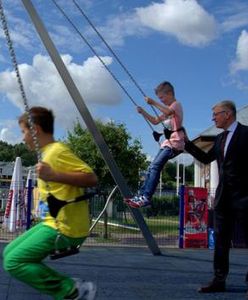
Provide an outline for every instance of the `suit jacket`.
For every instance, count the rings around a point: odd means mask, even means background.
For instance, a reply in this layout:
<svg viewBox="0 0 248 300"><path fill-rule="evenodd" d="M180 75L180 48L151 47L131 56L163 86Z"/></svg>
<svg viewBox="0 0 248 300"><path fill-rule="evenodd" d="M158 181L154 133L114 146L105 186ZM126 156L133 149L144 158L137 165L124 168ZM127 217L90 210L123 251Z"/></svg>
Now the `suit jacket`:
<svg viewBox="0 0 248 300"><path fill-rule="evenodd" d="M207 164L215 160L217 160L219 171L219 182L216 190L215 201L215 209L220 208L225 200L227 194L231 202L232 207L241 209L244 208L248 208L248 127L239 123L234 133L228 146L224 160L223 160L221 152L221 141L224 133L222 133L216 136L214 144L210 150L206 153L189 141L185 145L185 150L202 163Z"/></svg>

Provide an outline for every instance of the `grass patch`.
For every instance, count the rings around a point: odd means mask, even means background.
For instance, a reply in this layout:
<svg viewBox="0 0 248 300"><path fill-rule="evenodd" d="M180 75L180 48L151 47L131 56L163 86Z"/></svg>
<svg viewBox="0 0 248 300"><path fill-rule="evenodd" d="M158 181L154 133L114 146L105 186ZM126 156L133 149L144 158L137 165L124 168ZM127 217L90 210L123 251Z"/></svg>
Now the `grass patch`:
<svg viewBox="0 0 248 300"><path fill-rule="evenodd" d="M177 235L178 233L179 221L177 216L172 216L168 217L155 217L145 218L145 220L150 230L153 234L154 234ZM109 217L108 222L115 223L116 225L117 226L108 224L108 231L110 232L124 234L122 233L131 234L136 234L140 232L138 231L126 228L118 227L118 225L131 226L138 228L138 226L133 218L128 218L125 222L122 220L117 221L119 220L110 219ZM94 231L95 232L104 232L104 224L102 223L98 223Z"/></svg>

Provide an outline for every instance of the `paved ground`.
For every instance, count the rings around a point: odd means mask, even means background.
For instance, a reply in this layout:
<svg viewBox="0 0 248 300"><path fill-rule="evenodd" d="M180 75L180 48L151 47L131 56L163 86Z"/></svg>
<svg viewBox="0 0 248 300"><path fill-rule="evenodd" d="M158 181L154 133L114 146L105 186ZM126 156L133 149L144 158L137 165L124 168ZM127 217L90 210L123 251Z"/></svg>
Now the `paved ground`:
<svg viewBox="0 0 248 300"><path fill-rule="evenodd" d="M231 252L231 266L227 284L227 292L208 295L203 295L196 292L197 288L203 283L206 283L211 278L212 270L212 250L198 249L162 249L163 256L154 256L145 248L117 248L95 247L83 247L80 254L54 261L47 260L47 263L57 269L74 277L79 277L96 282L98 286L98 300L159 300L172 299L170 300L195 299L227 299L234 300L245 299L246 287L244 281L244 276L248 268L248 250L244 249L233 249ZM23 284L13 279L6 273L2 270L2 258L0 258L0 300L47 300L52 298L47 296L41 295L34 290ZM0 253L5 245L0 244Z"/></svg>

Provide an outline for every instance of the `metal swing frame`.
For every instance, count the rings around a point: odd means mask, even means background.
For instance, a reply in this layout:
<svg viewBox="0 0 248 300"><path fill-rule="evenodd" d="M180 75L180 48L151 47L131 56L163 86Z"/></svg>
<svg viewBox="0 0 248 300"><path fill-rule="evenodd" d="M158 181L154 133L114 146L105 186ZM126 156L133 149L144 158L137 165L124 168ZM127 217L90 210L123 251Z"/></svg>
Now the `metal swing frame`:
<svg viewBox="0 0 248 300"><path fill-rule="evenodd" d="M113 178L118 186L120 191L124 198L127 198L131 196L131 192L117 165L104 140L95 123L83 99L71 77L47 31L31 1L27 0L21 0L30 17L37 31L53 62L65 85L74 102L86 125L88 129L91 133L105 161L108 166ZM161 252L144 219L140 211L134 208L130 208L132 215L139 227L153 255L161 255Z"/></svg>

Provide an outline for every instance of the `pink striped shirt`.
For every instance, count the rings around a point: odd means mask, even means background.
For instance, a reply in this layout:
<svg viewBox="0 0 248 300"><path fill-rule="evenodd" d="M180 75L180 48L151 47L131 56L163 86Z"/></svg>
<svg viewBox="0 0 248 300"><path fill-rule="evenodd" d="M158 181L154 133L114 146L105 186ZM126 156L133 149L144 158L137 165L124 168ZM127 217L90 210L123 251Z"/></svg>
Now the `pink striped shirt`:
<svg viewBox="0 0 248 300"><path fill-rule="evenodd" d="M182 106L178 101L174 101L169 107L170 110L174 111L174 114L173 114L168 117L166 117L163 113L160 118L165 120L164 123L167 128L173 131L174 131L171 135L170 139L168 141L167 139L162 142L161 147L162 148L166 146L177 149L178 150L184 150L184 132L183 130L177 131L176 130L182 127L183 121L183 111Z"/></svg>

